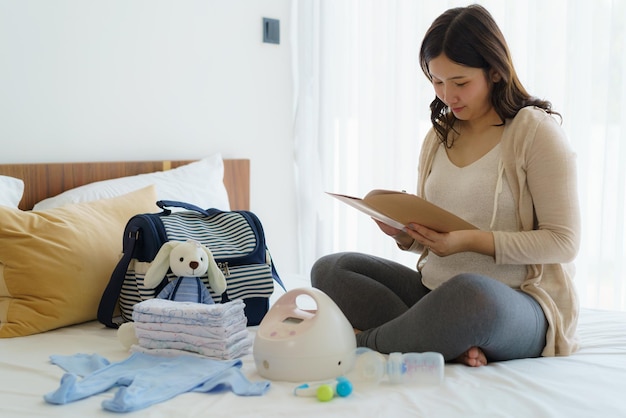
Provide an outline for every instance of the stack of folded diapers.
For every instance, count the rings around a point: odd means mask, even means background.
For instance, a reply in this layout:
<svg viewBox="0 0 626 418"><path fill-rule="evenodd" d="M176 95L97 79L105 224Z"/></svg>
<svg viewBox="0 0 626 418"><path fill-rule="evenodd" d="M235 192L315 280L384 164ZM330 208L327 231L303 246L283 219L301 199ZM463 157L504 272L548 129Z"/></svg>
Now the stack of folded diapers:
<svg viewBox="0 0 626 418"><path fill-rule="evenodd" d="M131 347L131 351L163 355L194 354L224 360L239 358L247 353L252 344L252 340L247 333L247 319L244 313L245 304L242 299L220 304L205 304L189 302L170 301L165 299L156 298L141 302L134 306L133 319L138 343Z"/></svg>

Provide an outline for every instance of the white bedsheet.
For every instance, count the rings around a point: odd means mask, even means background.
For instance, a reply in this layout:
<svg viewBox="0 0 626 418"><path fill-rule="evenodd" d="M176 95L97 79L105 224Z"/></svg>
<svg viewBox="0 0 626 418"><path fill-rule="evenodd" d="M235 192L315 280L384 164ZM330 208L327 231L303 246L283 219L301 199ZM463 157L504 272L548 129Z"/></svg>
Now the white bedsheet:
<svg viewBox="0 0 626 418"><path fill-rule="evenodd" d="M593 417L626 417L626 312L613 312L583 309L579 329L582 347L579 352L569 357L529 359L497 363L476 369L457 364L446 365L444 385L437 388L422 388L382 385L372 388L356 388L352 395L323 403L313 398L294 397L294 383L272 382L269 391L261 397L239 397L228 391L216 394L187 393L140 411L124 414L130 417L319 417ZM96 321L32 336L0 340L0 417L82 417L115 416L101 408L101 401L112 396L112 391L66 405L51 405L44 402L43 395L57 388L63 371L48 361L51 354L97 353L113 361L120 361L128 356L117 340L115 331L105 328ZM252 354L243 357L243 371L251 381L262 380L256 371Z"/></svg>

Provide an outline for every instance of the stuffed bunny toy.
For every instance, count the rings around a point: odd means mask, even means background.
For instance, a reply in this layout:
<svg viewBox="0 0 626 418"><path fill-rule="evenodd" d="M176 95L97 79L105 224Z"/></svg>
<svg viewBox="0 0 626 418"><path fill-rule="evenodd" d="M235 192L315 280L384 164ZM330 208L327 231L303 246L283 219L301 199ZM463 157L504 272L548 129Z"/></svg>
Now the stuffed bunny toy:
<svg viewBox="0 0 626 418"><path fill-rule="evenodd" d="M207 247L194 240L183 241L169 241L162 245L147 271L144 280L144 288L156 288L163 279L169 268L176 277L157 296L158 298L169 299L175 301L213 304L214 302L207 288L200 278L203 274L208 272L209 283L213 291L220 295L226 290L226 281L211 252ZM118 331L118 339L126 348L130 348L132 344L138 344L133 323L128 322L121 325Z"/></svg>
<svg viewBox="0 0 626 418"><path fill-rule="evenodd" d="M147 271L144 280L144 288L156 288L169 269L178 277L171 281L156 297L172 300L213 304L213 300L204 284L199 278L208 271L209 286L220 296L226 289L226 281L224 275L217 265L211 252L207 247L194 240L189 240L185 242L177 241L170 241L163 244Z"/></svg>

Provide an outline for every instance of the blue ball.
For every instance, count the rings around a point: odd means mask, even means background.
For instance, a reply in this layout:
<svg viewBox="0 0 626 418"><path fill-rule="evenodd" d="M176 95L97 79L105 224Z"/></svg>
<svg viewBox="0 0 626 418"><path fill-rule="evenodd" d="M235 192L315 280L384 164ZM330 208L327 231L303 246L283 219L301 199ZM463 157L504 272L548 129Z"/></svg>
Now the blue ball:
<svg viewBox="0 0 626 418"><path fill-rule="evenodd" d="M353 386L350 381L346 378L341 377L337 379L336 392L340 397L345 397L349 396L352 392L353 390Z"/></svg>

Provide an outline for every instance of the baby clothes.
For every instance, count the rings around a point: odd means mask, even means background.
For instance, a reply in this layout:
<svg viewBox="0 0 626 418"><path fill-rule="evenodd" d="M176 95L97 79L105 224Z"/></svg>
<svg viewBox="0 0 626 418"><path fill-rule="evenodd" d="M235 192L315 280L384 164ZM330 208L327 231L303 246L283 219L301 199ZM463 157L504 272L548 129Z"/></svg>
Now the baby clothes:
<svg viewBox="0 0 626 418"><path fill-rule="evenodd" d="M244 312L245 303L241 300L236 300L221 304L210 305L188 302L176 302L158 298L144 301L134 306L133 318L138 344L131 346L131 352L145 352L163 355L173 355L183 353L191 353L224 360L237 358L247 353L252 344L252 340L249 336L247 329L247 319Z"/></svg>
<svg viewBox="0 0 626 418"><path fill-rule="evenodd" d="M68 371L61 379L60 387L56 391L46 394L43 399L52 404L64 404L86 398L106 391L113 387L119 387L113 398L102 402L103 409L115 412L131 412L167 400L186 392L212 392L229 388L236 394L242 396L256 396L264 394L270 386L268 381L252 383L244 376L240 369L242 364L241 360L221 361L187 355L181 355L174 357L161 357L143 353L133 353L129 358L117 363L110 363L101 356L78 354L74 356L52 356L51 361ZM83 379L78 378L81 374L86 374Z"/></svg>

